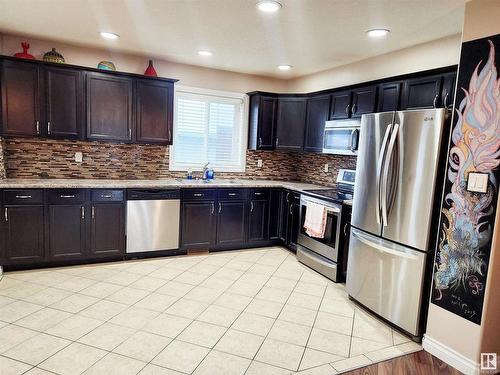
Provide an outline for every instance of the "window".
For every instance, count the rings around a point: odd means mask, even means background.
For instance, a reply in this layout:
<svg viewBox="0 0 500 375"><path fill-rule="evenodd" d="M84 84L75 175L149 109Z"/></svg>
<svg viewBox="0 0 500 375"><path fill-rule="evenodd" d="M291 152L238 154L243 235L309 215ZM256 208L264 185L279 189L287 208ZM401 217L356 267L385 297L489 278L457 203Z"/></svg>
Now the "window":
<svg viewBox="0 0 500 375"><path fill-rule="evenodd" d="M245 170L246 130L244 118L246 99L244 94L239 94L191 88L180 87L176 88L174 118L174 133L173 144L170 154L170 170L178 171L195 170L201 170L208 161L216 171L227 172L241 172Z"/></svg>

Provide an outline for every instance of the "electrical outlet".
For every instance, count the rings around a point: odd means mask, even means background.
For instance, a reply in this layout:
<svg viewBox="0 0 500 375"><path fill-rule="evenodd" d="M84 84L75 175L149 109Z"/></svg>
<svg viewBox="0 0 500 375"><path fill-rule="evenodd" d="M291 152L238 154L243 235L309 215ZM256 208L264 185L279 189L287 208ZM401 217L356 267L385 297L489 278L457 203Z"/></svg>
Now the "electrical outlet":
<svg viewBox="0 0 500 375"><path fill-rule="evenodd" d="M74 156L76 164L77 163L82 163L83 161L83 153L81 152L75 152L75 156Z"/></svg>
<svg viewBox="0 0 500 375"><path fill-rule="evenodd" d="M324 172L326 172L326 174L329 170L329 164L324 164Z"/></svg>
<svg viewBox="0 0 500 375"><path fill-rule="evenodd" d="M257 166L258 168L262 168L263 164L263 163L262 159L258 159L257 162Z"/></svg>

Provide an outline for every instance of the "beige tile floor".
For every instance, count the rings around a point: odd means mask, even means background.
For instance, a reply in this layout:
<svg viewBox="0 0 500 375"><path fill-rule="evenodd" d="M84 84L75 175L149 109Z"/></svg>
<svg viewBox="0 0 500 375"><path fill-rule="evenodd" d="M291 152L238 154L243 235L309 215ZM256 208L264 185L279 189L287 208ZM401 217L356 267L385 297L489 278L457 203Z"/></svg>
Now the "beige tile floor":
<svg viewBox="0 0 500 375"><path fill-rule="evenodd" d="M323 375L334 374L422 349L348 300L343 285L332 282L297 262L294 255L279 247L266 248L195 256L174 257L6 273L0 283L0 375L35 374L118 374L164 375L185 374L242 374L253 375L301 373Z"/></svg>

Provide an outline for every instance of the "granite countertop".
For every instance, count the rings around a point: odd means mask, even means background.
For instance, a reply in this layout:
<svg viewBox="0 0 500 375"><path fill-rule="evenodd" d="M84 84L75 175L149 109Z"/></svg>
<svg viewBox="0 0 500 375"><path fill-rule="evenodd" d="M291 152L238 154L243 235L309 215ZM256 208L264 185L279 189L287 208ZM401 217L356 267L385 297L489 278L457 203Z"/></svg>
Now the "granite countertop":
<svg viewBox="0 0 500 375"><path fill-rule="evenodd" d="M245 187L252 188L269 188L273 187L284 188L300 192L304 190L325 189L325 186L318 185L299 182L268 180L236 179L226 179L222 178L213 180L207 183L201 180L190 180L184 179L171 178L167 179L139 180L77 179L0 179L0 189L17 188L118 188L212 188L228 187L241 188Z"/></svg>

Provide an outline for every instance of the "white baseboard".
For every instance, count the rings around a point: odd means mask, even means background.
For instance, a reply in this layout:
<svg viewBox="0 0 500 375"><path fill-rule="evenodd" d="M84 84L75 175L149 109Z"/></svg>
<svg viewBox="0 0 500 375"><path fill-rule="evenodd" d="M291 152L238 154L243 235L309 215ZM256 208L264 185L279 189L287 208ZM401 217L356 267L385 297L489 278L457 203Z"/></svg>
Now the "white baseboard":
<svg viewBox="0 0 500 375"><path fill-rule="evenodd" d="M454 350L434 339L426 335L425 334L422 343L423 349L441 360L451 366L455 368L463 373L467 375L474 375L479 374L479 364L462 355Z"/></svg>

